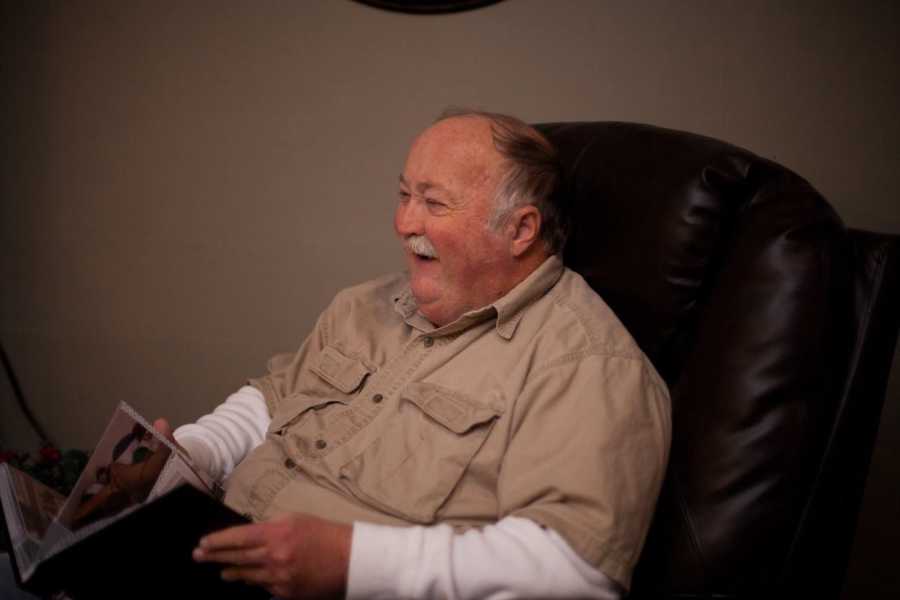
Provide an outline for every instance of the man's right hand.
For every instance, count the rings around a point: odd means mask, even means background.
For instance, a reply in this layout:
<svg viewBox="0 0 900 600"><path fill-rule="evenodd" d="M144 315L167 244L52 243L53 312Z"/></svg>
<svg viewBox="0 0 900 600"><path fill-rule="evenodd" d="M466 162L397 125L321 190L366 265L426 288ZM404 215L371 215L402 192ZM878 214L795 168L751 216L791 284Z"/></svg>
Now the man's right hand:
<svg viewBox="0 0 900 600"><path fill-rule="evenodd" d="M219 563L223 565L222 578L227 581L241 580L252 585L262 586L273 595L283 599L342 598L346 590L352 541L352 526L300 513L289 513L267 522L236 526L212 533L202 538L193 553L194 560L207 563Z"/></svg>

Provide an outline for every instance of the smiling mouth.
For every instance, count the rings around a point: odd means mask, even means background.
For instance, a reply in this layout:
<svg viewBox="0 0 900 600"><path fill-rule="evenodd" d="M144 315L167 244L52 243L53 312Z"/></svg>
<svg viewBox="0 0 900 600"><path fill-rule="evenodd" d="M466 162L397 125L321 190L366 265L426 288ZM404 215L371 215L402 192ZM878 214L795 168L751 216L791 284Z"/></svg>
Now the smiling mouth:
<svg viewBox="0 0 900 600"><path fill-rule="evenodd" d="M420 254L416 253L411 253L414 258L419 261L428 262L432 262L437 260L437 258L433 256Z"/></svg>

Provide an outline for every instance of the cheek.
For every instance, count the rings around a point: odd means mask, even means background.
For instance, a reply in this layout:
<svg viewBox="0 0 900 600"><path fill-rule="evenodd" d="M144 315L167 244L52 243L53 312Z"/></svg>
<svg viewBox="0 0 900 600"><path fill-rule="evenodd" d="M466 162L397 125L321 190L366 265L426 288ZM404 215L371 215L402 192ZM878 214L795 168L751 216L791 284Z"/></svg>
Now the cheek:
<svg viewBox="0 0 900 600"><path fill-rule="evenodd" d="M461 285L468 286L474 278L478 278L484 271L489 269L491 261L497 251L489 241L474 234L474 229L470 228L460 232L442 232L443 235L437 233L431 238L440 254L444 275Z"/></svg>
<svg viewBox="0 0 900 600"><path fill-rule="evenodd" d="M436 248L441 262L445 268L454 268L464 261L467 252L465 234L455 231L439 227L432 227L426 229L424 233Z"/></svg>

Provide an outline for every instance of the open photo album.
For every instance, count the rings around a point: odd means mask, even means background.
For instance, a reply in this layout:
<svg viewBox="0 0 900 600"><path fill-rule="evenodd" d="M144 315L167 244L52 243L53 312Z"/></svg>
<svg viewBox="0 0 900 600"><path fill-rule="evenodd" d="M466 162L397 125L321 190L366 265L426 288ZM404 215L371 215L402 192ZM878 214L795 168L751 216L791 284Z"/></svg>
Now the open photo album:
<svg viewBox="0 0 900 600"><path fill-rule="evenodd" d="M12 567L21 586L41 595L64 593L72 599L106 597L158 597L159 593L176 592L177 596L193 591L217 597L267 597L262 591L221 581L217 566L194 563L190 555L202 534L250 521L221 503L222 491L220 484L194 466L189 456L157 431L128 405L120 402L68 498L7 463L0 465L0 500Z"/></svg>

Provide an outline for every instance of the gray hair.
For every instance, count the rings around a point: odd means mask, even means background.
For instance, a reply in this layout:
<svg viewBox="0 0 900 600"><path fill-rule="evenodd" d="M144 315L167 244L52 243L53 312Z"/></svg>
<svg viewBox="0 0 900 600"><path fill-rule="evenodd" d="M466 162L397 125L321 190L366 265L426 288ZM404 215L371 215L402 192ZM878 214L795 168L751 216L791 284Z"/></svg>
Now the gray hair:
<svg viewBox="0 0 900 600"><path fill-rule="evenodd" d="M498 230L515 209L528 205L536 206L541 216L541 238L550 254L561 252L567 237L566 219L558 198L562 170L557 151L548 139L532 126L512 116L467 108L449 108L440 115L435 122L458 117L473 117L484 118L490 122L494 145L509 165L498 186L494 202L494 213L489 222L490 227Z"/></svg>

